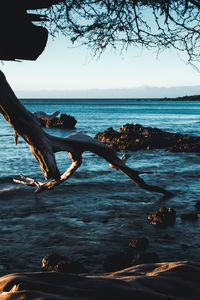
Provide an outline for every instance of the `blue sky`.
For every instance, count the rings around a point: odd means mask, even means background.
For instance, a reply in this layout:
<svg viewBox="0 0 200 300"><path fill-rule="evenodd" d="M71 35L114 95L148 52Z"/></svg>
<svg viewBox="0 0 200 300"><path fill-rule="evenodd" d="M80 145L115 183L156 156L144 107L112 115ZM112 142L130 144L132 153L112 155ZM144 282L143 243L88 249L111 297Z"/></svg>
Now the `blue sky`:
<svg viewBox="0 0 200 300"><path fill-rule="evenodd" d="M151 93L150 97L180 96L190 94L200 94L200 74L189 65L185 64L184 57L172 50L167 50L160 54L157 59L156 51L152 51L143 50L132 47L120 54L120 49L116 52L113 50L109 49L97 60L86 47L81 47L73 48L64 37L58 37L53 42L50 37L46 49L36 61L10 62L4 62L1 68L18 97L79 97L95 96L108 97L115 97L117 91L120 91L120 97L148 97L147 89L151 88Z"/></svg>

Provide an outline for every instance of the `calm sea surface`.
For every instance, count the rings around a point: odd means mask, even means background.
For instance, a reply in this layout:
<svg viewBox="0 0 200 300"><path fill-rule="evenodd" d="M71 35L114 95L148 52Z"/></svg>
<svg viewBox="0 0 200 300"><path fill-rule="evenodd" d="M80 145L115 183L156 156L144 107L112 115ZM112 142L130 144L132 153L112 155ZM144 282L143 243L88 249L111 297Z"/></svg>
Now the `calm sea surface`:
<svg viewBox="0 0 200 300"><path fill-rule="evenodd" d="M81 261L91 271L102 271L102 262L106 256L119 252L126 248L130 241L138 237L146 237L150 240L148 252L155 251L159 256L161 261L172 260L199 260L200 235L199 220L195 222L181 221L180 214L188 212L196 212L194 205L200 198L200 156L193 153L168 153L162 150L132 152L128 164L134 168L147 171L153 171L153 174L146 174L142 176L147 182L167 188L175 194L172 198L163 200L160 194L148 192L137 187L125 176L121 173L109 168L108 163L91 153L85 153L83 157L83 164L69 180L52 191L34 195L34 188L18 185L12 182L12 178L18 178L19 173L42 180L43 176L39 166L24 141L20 137L18 146L14 146L13 132L10 126L0 114L0 201L1 205L0 216L0 275L12 272L25 271L39 271L42 259L47 253L56 252L72 259ZM57 110L74 116L78 122L75 130L45 129L48 133L63 137L75 132L85 132L93 137L98 132L111 127L118 129L126 123L136 123L146 126L157 127L168 131L200 136L200 101L190 102L138 100L85 100L41 99L33 100L20 100L30 112L41 111L51 113ZM177 213L177 220L175 225L167 228L156 228L148 223L147 217L162 206L173 207ZM61 172L69 166L70 160L67 153L62 152L55 155Z"/></svg>

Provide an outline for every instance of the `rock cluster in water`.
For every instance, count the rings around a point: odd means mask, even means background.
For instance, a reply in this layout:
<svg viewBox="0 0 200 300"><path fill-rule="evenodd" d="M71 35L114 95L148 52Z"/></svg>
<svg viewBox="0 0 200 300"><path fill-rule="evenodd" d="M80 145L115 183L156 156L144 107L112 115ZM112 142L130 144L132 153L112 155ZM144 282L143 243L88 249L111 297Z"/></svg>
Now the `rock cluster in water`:
<svg viewBox="0 0 200 300"><path fill-rule="evenodd" d="M49 120L45 120L41 118L38 118L42 127L50 128L54 128L54 127L58 128L69 129L74 129L77 122L75 118L73 116L66 114L60 114L60 116L59 118L55 117L55 118Z"/></svg>
<svg viewBox="0 0 200 300"><path fill-rule="evenodd" d="M116 271L120 269L129 267L135 265L141 264L150 263L160 262L159 256L154 252L147 252L146 249L149 244L149 239L142 237L133 240L129 243L129 247L126 248L123 252L115 253L106 257L103 262L103 269L106 271ZM51 253L47 255L42 259L42 266L41 271L46 272L54 272L63 273L80 274L87 273L88 271L83 264L77 261L72 261L66 257L55 253Z"/></svg>
<svg viewBox="0 0 200 300"><path fill-rule="evenodd" d="M146 238L138 238L133 240L129 243L129 247L130 247L134 248L138 250L143 250L147 248L149 243L148 239Z"/></svg>
<svg viewBox="0 0 200 300"><path fill-rule="evenodd" d="M159 262L160 260L158 255L154 252L147 252L145 251L148 246L149 242L148 239L141 237L143 238L138 238L134 240L133 240L129 243L129 247L122 252L111 255L105 258L103 265L103 268L106 272L115 271L132 266L140 264L151 263Z"/></svg>
<svg viewBox="0 0 200 300"><path fill-rule="evenodd" d="M178 133L172 133L156 128L148 127L144 127L139 124L126 124L121 127L117 132L112 127L107 129L103 132L100 132L96 134L95 138L113 148L117 151L122 150L136 151L142 149L148 150L155 149L164 149L169 152L200 152L200 137L196 137L182 134Z"/></svg>
<svg viewBox="0 0 200 300"><path fill-rule="evenodd" d="M175 223L176 219L176 213L174 209L172 208L161 207L157 212L153 214L148 216L148 220L152 221L149 223L156 226L164 226L173 225Z"/></svg>
<svg viewBox="0 0 200 300"><path fill-rule="evenodd" d="M87 269L80 263L75 261L71 261L71 260L65 257L55 253L52 253L45 256L42 261L42 271L45 272L54 272L71 273L75 274L86 273L87 271Z"/></svg>

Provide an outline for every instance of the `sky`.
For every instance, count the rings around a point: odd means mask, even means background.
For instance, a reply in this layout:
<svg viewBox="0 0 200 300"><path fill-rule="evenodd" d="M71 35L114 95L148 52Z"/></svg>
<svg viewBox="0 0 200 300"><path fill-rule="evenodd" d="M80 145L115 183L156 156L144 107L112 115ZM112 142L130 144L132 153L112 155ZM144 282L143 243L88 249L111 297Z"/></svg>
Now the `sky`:
<svg viewBox="0 0 200 300"><path fill-rule="evenodd" d="M155 50L142 50L132 46L128 50L121 53L112 49L107 49L99 59L91 54L90 50L83 46L77 47L73 47L63 36L53 39L50 37L44 51L36 61L8 62L4 61L1 65L1 69L7 77L7 79L17 96L21 98L83 98L111 98L149 98L176 97L180 96L200 94L200 73L196 71L193 67L185 63L186 59L178 53L173 50L166 50L158 56Z"/></svg>

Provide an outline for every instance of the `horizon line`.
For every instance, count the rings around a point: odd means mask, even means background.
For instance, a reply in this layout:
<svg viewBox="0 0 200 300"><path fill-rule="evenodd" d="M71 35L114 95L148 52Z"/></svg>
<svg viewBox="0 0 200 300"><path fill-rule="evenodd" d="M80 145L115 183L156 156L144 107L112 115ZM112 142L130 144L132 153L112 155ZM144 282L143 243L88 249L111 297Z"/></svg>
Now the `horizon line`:
<svg viewBox="0 0 200 300"><path fill-rule="evenodd" d="M155 100L168 101L173 100L177 100L182 101L180 100L187 101L200 101L200 95L189 95L191 96L184 95L186 96L170 97L147 97L118 97L120 98L112 97L81 97L83 98L77 97L73 97L75 98L69 97L17 97L21 100L30 100L28 99L37 100L42 100L40 99L47 100L89 100L137 100L135 101L148 100L152 101ZM189 98L194 98L192 97L199 97L199 99L191 99Z"/></svg>

